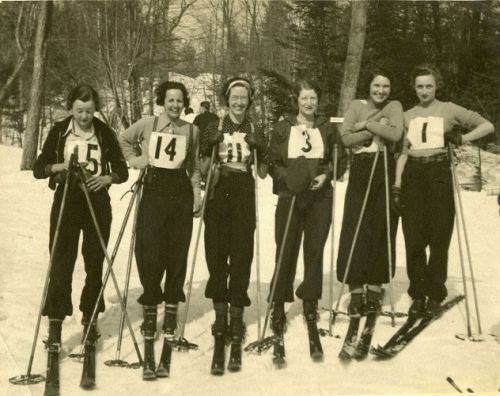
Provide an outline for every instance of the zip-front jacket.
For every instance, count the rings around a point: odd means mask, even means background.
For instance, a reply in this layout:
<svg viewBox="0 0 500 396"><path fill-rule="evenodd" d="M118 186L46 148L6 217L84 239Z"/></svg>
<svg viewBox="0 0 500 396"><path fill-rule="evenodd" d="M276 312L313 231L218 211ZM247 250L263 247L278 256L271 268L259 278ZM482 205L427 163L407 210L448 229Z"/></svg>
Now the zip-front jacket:
<svg viewBox="0 0 500 396"><path fill-rule="evenodd" d="M296 159L290 159L288 154L290 133L292 127L297 125L297 120L296 115L289 115L283 120L278 122L271 131L270 148L270 164L271 174L273 178L273 192L276 194L289 194L285 179L288 173L289 164ZM337 180L343 175L347 166L347 157L344 146L336 129L327 118L319 117L315 120L313 128L319 129L323 141L324 151L323 158L308 158L307 162L312 174L316 176L324 173L330 181L333 177L333 148L336 143L338 148L337 163ZM324 188L331 189L331 183L325 183Z"/></svg>
<svg viewBox="0 0 500 396"><path fill-rule="evenodd" d="M34 177L38 179L43 179L49 177L49 188L55 191L56 185L55 174L51 174L50 167L51 165L64 162L64 150L67 136L69 135L68 127L72 117L69 117L64 120L55 124L49 132L41 152L36 161L33 169ZM115 183L119 184L128 180L128 171L127 166L119 145L114 131L102 121L94 117L92 121L95 133L101 148L102 155L101 157L102 175L114 175L113 179Z"/></svg>

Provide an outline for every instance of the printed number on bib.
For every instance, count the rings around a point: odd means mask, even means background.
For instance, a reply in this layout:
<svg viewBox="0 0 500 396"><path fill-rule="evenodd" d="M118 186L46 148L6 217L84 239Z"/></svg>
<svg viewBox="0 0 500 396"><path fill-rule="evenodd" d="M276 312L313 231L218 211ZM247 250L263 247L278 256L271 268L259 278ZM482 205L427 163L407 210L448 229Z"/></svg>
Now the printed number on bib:
<svg viewBox="0 0 500 396"><path fill-rule="evenodd" d="M305 129L304 126L293 126L291 129L288 147L288 158L297 158L301 156L308 158L323 158L324 154L324 146L320 131L316 128Z"/></svg>
<svg viewBox="0 0 500 396"><path fill-rule="evenodd" d="M156 167L171 169L177 169L181 167L186 157L186 136L166 133L152 132L149 147L149 152L150 164Z"/></svg>
<svg viewBox="0 0 500 396"><path fill-rule="evenodd" d="M248 144L244 141L245 134L240 132L236 132L232 134L224 133L224 140L219 145L219 152L218 152L221 163L246 163L251 153Z"/></svg>
<svg viewBox="0 0 500 396"><path fill-rule="evenodd" d="M442 117L418 117L411 120L409 124L407 138L411 145L411 149L415 150L424 149L432 149L444 147L444 121Z"/></svg>
<svg viewBox="0 0 500 396"><path fill-rule="evenodd" d="M87 162L85 169L93 175L101 175L101 151L99 146L95 140L95 142L89 141L77 141L69 141L66 146L65 159L67 161L69 161L70 156L73 152L75 146L78 147L78 163Z"/></svg>

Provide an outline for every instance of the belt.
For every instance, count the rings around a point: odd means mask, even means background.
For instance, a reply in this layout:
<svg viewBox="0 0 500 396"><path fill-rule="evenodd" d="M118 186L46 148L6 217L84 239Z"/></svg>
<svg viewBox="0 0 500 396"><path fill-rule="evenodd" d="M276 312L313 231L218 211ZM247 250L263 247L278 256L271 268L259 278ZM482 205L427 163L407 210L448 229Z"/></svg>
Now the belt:
<svg viewBox="0 0 500 396"><path fill-rule="evenodd" d="M438 154L427 156L408 156L408 159L413 162L423 164L442 162L448 162L449 158L447 153L438 153Z"/></svg>

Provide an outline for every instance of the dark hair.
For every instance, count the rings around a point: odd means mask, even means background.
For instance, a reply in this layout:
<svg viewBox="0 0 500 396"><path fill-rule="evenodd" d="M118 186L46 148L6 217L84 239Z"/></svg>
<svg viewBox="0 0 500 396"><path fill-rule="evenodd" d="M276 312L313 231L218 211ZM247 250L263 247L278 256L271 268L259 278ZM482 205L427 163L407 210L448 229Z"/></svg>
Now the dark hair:
<svg viewBox="0 0 500 396"><path fill-rule="evenodd" d="M200 104L200 106L205 108L208 111L210 111L210 102L206 101L202 101Z"/></svg>
<svg viewBox="0 0 500 396"><path fill-rule="evenodd" d="M187 115L195 112L193 110L191 107L186 107L184 111L185 115Z"/></svg>
<svg viewBox="0 0 500 396"><path fill-rule="evenodd" d="M241 77L233 77L225 82L222 88L221 93L222 100L224 105L227 106L229 105L229 98L231 89L235 87L242 87L246 88L248 93L249 103L247 109L251 106L253 98L254 92L251 82L247 78ZM234 82L238 80L242 82Z"/></svg>
<svg viewBox="0 0 500 396"><path fill-rule="evenodd" d="M71 110L75 101L80 100L83 102L94 101L95 110L99 111L101 107L99 96L96 90L91 86L87 84L83 83L72 88L67 97L67 109Z"/></svg>
<svg viewBox="0 0 500 396"><path fill-rule="evenodd" d="M292 95L294 99L295 102L297 102L300 95L300 92L305 89L310 90L314 90L318 98L318 103L321 99L322 92L321 89L317 83L311 80L307 79L299 79L294 85L292 89Z"/></svg>
<svg viewBox="0 0 500 396"><path fill-rule="evenodd" d="M190 103L188 93L186 87L182 83L174 81L165 81L158 85L155 90L156 98L156 104L159 106L164 106L164 104L167 90L180 90L183 95L184 107L188 108Z"/></svg>
<svg viewBox="0 0 500 396"><path fill-rule="evenodd" d="M432 75L434 77L436 85L436 90L440 89L443 84L442 77L440 71L432 64L425 63L417 66L413 69L410 75L410 85L413 90L415 87L415 81L417 77L422 76Z"/></svg>
<svg viewBox="0 0 500 396"><path fill-rule="evenodd" d="M369 70L365 75L365 82L364 86L369 93L371 84L373 81L377 76L381 76L386 78L390 81L391 85L391 91L392 93L392 89L393 75L388 70L381 68L376 68Z"/></svg>

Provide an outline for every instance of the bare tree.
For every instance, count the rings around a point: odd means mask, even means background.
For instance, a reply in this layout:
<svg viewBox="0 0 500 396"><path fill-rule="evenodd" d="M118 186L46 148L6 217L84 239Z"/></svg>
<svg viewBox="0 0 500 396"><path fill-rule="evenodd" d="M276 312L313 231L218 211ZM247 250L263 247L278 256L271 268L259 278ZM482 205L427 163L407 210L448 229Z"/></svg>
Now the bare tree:
<svg viewBox="0 0 500 396"><path fill-rule="evenodd" d="M28 115L24 141L21 166L21 170L32 170L36 158L39 129L39 124L41 112L45 65L47 56L47 40L50 28L53 5L53 1L46 1L39 4L37 20L36 34L34 48L34 62Z"/></svg>

